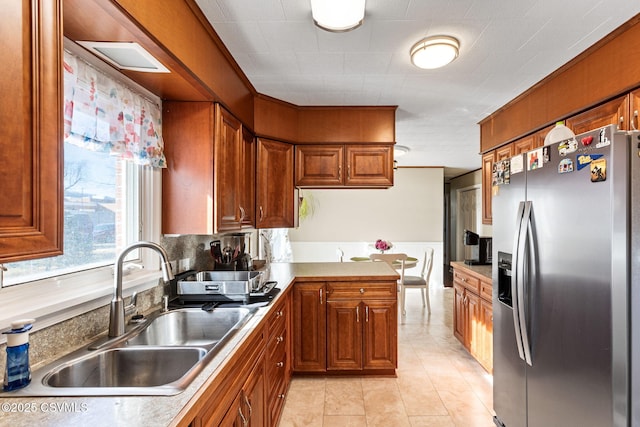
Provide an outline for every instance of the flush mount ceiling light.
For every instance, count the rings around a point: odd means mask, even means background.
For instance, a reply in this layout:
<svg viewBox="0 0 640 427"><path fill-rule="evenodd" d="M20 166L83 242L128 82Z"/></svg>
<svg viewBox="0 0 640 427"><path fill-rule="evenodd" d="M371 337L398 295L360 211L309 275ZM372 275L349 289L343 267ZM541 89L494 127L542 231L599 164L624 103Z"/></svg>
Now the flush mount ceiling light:
<svg viewBox="0 0 640 427"><path fill-rule="evenodd" d="M112 65L120 69L144 72L161 73L167 73L171 72L152 55L140 45L134 42L106 42L78 41L77 43L81 45L94 54Z"/></svg>
<svg viewBox="0 0 640 427"><path fill-rule="evenodd" d="M334 32L343 32L352 30L360 26L363 22L365 10L365 0L311 0L311 6L314 23L319 27L327 31Z"/></svg>
<svg viewBox="0 0 640 427"><path fill-rule="evenodd" d="M422 39L413 46L410 51L411 60L414 65L420 68L427 69L432 69L439 68L448 64L457 58L459 51L459 41L455 38L448 36L434 36Z"/></svg>
<svg viewBox="0 0 640 427"><path fill-rule="evenodd" d="M410 151L410 148L406 146L400 145L394 145L394 157L398 157L402 156Z"/></svg>

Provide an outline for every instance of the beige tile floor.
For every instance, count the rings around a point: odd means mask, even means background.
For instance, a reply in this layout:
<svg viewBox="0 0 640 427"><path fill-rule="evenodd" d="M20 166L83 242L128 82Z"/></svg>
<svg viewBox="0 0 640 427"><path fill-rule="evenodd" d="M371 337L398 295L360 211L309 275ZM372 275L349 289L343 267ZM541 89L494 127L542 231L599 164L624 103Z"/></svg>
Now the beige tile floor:
<svg viewBox="0 0 640 427"><path fill-rule="evenodd" d="M397 378L365 378L361 377L327 378L293 377L279 427L397 427L494 427L492 420L492 378L464 349L452 334L452 289L433 286L430 293L432 312L429 316L421 304L418 290L408 290L407 295L407 313L405 317L399 316L399 358Z"/></svg>

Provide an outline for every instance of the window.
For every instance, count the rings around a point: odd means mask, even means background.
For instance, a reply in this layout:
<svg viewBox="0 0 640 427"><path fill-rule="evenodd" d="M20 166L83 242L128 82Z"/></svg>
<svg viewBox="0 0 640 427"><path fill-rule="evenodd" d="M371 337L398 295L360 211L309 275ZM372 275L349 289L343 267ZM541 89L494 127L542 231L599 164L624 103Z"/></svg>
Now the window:
<svg viewBox="0 0 640 427"><path fill-rule="evenodd" d="M130 243L143 239L156 240L159 235L159 223L143 229L142 214L152 211L155 200L153 194L160 178L148 165L160 166L164 164L161 142L159 99L65 39L65 131L64 154L64 216L63 255L55 257L6 264L0 288L108 266L112 264L120 250ZM128 259L138 258L138 251L134 251Z"/></svg>
<svg viewBox="0 0 640 427"><path fill-rule="evenodd" d="M108 304L113 295L113 264L117 255L127 244L140 240L160 241L161 223L161 171L158 167L164 158L160 150L155 150L143 160L161 159L152 166L121 160L122 151L130 158L146 153L135 149L152 146L144 140L136 139L144 143L138 147L119 143L120 153L90 151L73 144L64 143L64 256L5 264L7 271L0 271L0 304L0 329L7 329L16 318L36 318L33 332ZM125 267L126 280L122 283L126 295L133 291L141 291L157 286L160 275L159 258L151 250L131 251L127 259L140 268L130 269ZM65 48L103 73L130 89L145 98L143 102L159 105L160 99L103 64L81 49L65 40ZM144 136L154 136L161 142L161 134L151 135L146 131ZM4 342L6 335L1 335L0 343ZM160 109L154 111L158 119Z"/></svg>
<svg viewBox="0 0 640 427"><path fill-rule="evenodd" d="M103 152L94 152L66 143L64 147L64 254L56 257L5 264L7 270L4 274L3 287L90 269L113 264L118 251L129 243L140 239L140 195L139 176L143 167L135 165Z"/></svg>

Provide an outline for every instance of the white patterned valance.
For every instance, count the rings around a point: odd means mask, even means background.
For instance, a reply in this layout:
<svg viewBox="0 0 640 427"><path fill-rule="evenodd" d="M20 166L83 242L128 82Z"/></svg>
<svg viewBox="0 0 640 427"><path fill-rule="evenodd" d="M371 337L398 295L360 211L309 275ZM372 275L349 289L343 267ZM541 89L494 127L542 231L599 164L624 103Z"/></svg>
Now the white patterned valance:
<svg viewBox="0 0 640 427"><path fill-rule="evenodd" d="M97 70L80 58L65 51L64 60L64 141L95 151L105 151L141 165L163 168L167 166L164 155L161 127L161 109L158 105Z"/></svg>

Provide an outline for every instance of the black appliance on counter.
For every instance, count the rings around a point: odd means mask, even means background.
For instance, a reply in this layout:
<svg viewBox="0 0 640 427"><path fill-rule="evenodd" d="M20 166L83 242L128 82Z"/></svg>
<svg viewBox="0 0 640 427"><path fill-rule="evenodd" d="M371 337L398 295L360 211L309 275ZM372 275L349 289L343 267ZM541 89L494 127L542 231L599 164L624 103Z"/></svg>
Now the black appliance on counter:
<svg viewBox="0 0 640 427"><path fill-rule="evenodd" d="M471 251L471 258L464 260L465 264L470 265L488 265L492 264L492 237L480 237L478 234L465 229L463 239L465 245L470 247Z"/></svg>

